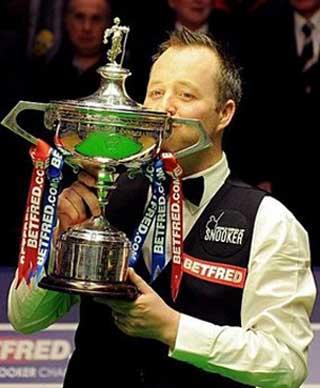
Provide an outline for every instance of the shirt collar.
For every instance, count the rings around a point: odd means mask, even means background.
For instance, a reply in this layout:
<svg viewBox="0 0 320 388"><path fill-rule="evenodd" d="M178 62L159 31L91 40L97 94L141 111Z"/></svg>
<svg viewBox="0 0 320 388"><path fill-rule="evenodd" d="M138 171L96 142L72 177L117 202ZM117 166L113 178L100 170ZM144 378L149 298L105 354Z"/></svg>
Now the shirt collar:
<svg viewBox="0 0 320 388"><path fill-rule="evenodd" d="M209 29L208 23L206 23L201 26L201 27L194 31L194 32L201 33L208 33ZM175 29L179 31L181 31L184 27L181 23L177 21L175 24Z"/></svg>
<svg viewBox="0 0 320 388"><path fill-rule="evenodd" d="M207 204L223 185L230 174L230 172L227 160L225 153L223 153L222 157L217 163L210 167L200 172L196 173L182 179L185 180L195 178L202 176L204 179L204 190L199 206L194 205L190 201L186 201L187 206L188 206L191 213L194 213Z"/></svg>
<svg viewBox="0 0 320 388"><path fill-rule="evenodd" d="M302 29L303 25L309 21L310 22L313 24L315 30L320 30L320 9L314 13L311 18L307 19L297 12L294 13L295 23L296 27L300 32Z"/></svg>
<svg viewBox="0 0 320 388"><path fill-rule="evenodd" d="M320 29L320 9L319 7L318 11L316 11L313 15L310 20L314 24L315 28L319 33Z"/></svg>
<svg viewBox="0 0 320 388"><path fill-rule="evenodd" d="M305 36L302 30L302 28L308 21L313 24L312 34L311 37L313 44L313 59L312 63L316 63L320 55L320 9L313 14L311 18L307 20L303 16L296 12L295 12L294 16L296 45L297 45L297 54L301 56L305 42Z"/></svg>

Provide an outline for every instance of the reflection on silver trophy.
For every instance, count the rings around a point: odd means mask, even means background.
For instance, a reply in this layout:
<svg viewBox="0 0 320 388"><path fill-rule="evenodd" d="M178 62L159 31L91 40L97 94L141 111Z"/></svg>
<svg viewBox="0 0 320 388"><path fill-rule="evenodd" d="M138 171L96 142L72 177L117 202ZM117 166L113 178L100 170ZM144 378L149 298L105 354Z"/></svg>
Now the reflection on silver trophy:
<svg viewBox="0 0 320 388"><path fill-rule="evenodd" d="M35 145L38 139L18 125L17 117L22 110L39 110L44 112L45 127L55 133L54 140L55 145L65 158L66 163L79 167L94 175L97 180L96 186L101 212L100 217L91 217L88 221L74 226L61 234L54 244L55 248L50 257L46 276L42 277L39 285L45 288L82 294L101 295L133 299L138 295L134 286L126 282L126 278L131 244L126 235L112 226L108 221L105 209L108 202L108 193L115 188L118 166L137 171L150 162L158 155L163 140L170 136L176 126L187 126L199 133L197 143L177 153L176 157L183 158L206 147L211 143L199 121L173 118L162 112L150 111L130 98L125 89L125 80L132 73L122 66L129 27L121 26L119 18L115 18L113 26L105 31L104 43L111 42L111 47L107 53L108 63L98 69L101 79L101 86L93 95L77 100L52 101L48 104L20 101L16 106L3 120L2 124ZM121 54L121 60L116 61Z"/></svg>

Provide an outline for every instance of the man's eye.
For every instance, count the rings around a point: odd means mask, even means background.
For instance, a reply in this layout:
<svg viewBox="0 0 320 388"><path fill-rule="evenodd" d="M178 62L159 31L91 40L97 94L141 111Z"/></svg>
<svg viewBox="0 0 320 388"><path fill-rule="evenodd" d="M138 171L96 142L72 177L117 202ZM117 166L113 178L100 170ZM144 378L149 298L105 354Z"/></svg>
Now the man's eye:
<svg viewBox="0 0 320 388"><path fill-rule="evenodd" d="M195 97L192 93L183 91L181 91L180 93L179 91L179 95L183 100L187 101L190 101L194 99Z"/></svg>
<svg viewBox="0 0 320 388"><path fill-rule="evenodd" d="M105 23L105 19L106 20L104 16L102 15L93 15L92 18L92 22L95 23Z"/></svg>
<svg viewBox="0 0 320 388"><path fill-rule="evenodd" d="M75 21L79 22L83 22L85 18L85 16L81 13L73 13L72 15Z"/></svg>
<svg viewBox="0 0 320 388"><path fill-rule="evenodd" d="M149 94L150 97L153 98L158 98L162 96L163 95L163 91L158 89L154 89L156 90L151 90Z"/></svg>

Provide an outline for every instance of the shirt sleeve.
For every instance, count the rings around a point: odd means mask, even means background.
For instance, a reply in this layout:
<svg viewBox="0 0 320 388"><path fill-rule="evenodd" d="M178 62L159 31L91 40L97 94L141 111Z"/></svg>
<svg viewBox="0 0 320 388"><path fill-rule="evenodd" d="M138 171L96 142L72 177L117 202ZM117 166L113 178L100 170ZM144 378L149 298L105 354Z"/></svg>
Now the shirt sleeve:
<svg viewBox="0 0 320 388"><path fill-rule="evenodd" d="M258 211L255 224L248 268L248 275L244 289L241 310L241 327L219 326L182 314L179 325L175 347L169 354L173 358L190 363L207 371L217 373L243 383L261 387L299 387L306 377L307 371L307 349L313 337L309 319L315 299L316 289L310 266L310 253L307 233L288 210L276 200L265 196Z"/></svg>
<svg viewBox="0 0 320 388"><path fill-rule="evenodd" d="M15 276L10 288L8 298L8 317L11 324L18 331L27 334L41 330L49 326L61 317L66 314L75 303L79 302L79 296L42 289L35 285L29 287L23 279L22 283L16 289L16 278Z"/></svg>

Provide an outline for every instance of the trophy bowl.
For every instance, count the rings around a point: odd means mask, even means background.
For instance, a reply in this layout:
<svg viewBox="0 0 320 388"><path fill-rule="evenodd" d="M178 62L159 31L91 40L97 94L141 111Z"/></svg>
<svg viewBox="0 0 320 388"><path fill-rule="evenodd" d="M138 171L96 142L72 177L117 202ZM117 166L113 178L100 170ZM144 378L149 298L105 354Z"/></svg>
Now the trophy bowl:
<svg viewBox="0 0 320 388"><path fill-rule="evenodd" d="M105 31L105 41L112 35L112 46L107 55L110 62L98 69L101 79L101 86L93 95L77 100L66 100L43 103L20 101L3 120L2 124L35 145L38 141L33 135L21 128L17 122L17 117L22 110L39 110L44 112L44 123L46 128L54 132L54 144L64 157L66 162L72 166L85 170L96 177L96 187L101 213L99 217L92 217L81 224L72 226L51 242L52 250L47 268L46 274L39 282L40 287L66 292L89 295L96 295L133 300L139 295L136 287L127 282L127 273L131 244L127 236L112 226L107 220L106 207L110 190L114 189L120 165L130 171L138 171L145 165L151 162L159 153L162 141L172 134L174 126L184 125L196 130L199 136L197 143L177 153L177 157L184 157L208 147L211 143L200 122L196 120L171 118L167 113L148 110L130 98L125 89L125 80L131 74L129 70L122 67L124 52L122 45L122 39L126 40L129 29L119 25L119 19L115 18L115 25ZM116 58L122 52L121 63L116 63Z"/></svg>
<svg viewBox="0 0 320 388"><path fill-rule="evenodd" d="M111 226L107 219L105 209L108 202L108 193L115 188L118 167L123 166L130 170L138 170L157 155L162 139L168 136L171 130L171 120L165 113L148 111L138 104L129 103L123 104L123 90L121 86L117 105L114 96L110 107L101 94L81 101L53 101L47 107L45 114L45 126L55 131L55 144L69 163L77 166L95 176L97 180L96 188L102 215L93 217L81 224L73 226L61 234L57 240L55 253L50 260L46 278L42 278L39 285L50 289L128 299L134 299L137 295L136 288L126 282L126 277L131 244L125 234ZM114 69L110 69L113 79L105 79L109 86L119 81L123 82L123 76L126 75L125 69L118 69L119 80L115 79Z"/></svg>

